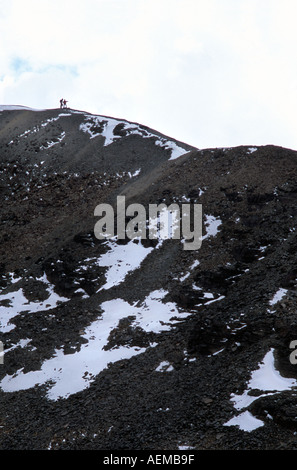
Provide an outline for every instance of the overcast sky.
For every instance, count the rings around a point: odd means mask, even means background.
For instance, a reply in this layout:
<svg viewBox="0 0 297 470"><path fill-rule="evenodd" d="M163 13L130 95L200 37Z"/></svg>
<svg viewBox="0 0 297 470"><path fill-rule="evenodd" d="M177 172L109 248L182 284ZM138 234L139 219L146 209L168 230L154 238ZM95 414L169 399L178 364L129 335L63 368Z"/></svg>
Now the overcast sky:
<svg viewBox="0 0 297 470"><path fill-rule="evenodd" d="M72 108L129 120L146 125L167 135L200 148L274 144L297 150L297 0L0 0L0 104L19 104L40 109L58 107L60 97L66 98Z"/></svg>

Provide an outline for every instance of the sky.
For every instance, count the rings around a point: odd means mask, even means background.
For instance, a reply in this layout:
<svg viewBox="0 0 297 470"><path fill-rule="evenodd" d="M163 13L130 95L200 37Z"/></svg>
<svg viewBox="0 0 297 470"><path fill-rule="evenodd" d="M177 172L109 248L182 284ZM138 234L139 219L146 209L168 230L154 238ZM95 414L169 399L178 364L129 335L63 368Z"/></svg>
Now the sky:
<svg viewBox="0 0 297 470"><path fill-rule="evenodd" d="M297 150L296 118L297 114L297 0L0 0L0 104L28 106L39 109L59 107L60 98L66 98L71 108L127 120L145 125L166 135L199 148L273 144Z"/></svg>

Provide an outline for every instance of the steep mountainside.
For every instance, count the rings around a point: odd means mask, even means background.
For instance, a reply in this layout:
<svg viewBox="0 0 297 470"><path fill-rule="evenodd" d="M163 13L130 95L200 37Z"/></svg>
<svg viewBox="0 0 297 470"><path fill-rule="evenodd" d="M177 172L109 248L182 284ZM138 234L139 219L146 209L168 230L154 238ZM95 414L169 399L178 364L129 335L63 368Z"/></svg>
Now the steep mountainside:
<svg viewBox="0 0 297 470"><path fill-rule="evenodd" d="M296 299L297 294L296 241L297 211L297 152L273 146L208 149L196 149L136 123L68 109L36 110L0 107L0 158L1 216L0 273L0 340L5 348L0 371L0 449L21 449L261 449L296 448L297 414L297 371L291 342L297 340ZM126 207L133 203L142 204L149 214L149 204L202 204L202 246L196 250L185 250L185 239L97 239L94 233L96 205L109 203L117 213L118 196L125 196Z"/></svg>

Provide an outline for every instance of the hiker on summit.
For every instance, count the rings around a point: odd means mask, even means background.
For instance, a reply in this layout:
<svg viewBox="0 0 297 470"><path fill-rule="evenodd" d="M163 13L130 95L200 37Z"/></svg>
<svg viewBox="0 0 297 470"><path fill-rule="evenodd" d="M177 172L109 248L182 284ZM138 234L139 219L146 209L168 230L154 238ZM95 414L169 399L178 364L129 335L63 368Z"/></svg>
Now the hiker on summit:
<svg viewBox="0 0 297 470"><path fill-rule="evenodd" d="M67 103L68 101L62 98L61 100L60 98L60 108L67 108Z"/></svg>

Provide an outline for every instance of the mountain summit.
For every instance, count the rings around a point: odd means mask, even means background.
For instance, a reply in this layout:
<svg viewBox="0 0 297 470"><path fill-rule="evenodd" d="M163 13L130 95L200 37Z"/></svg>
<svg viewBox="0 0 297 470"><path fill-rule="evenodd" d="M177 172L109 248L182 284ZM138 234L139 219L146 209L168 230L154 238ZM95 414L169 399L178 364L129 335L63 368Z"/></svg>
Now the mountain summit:
<svg viewBox="0 0 297 470"><path fill-rule="evenodd" d="M0 366L0 449L109 449L113 450L244 449L294 448L297 422L296 399L297 370L291 345L297 338L295 306L297 277L296 262L297 188L296 177L297 151L273 146L197 149L137 123L70 109L35 110L16 106L0 106L0 181L2 201L1 209L0 280L0 341L4 349ZM202 206L202 243L199 249L185 250L184 239L116 238L98 239L95 235L95 207L108 204L117 213L117 201L124 197L126 206L136 204L146 208L154 204ZM131 221L132 214L126 214L125 223Z"/></svg>

